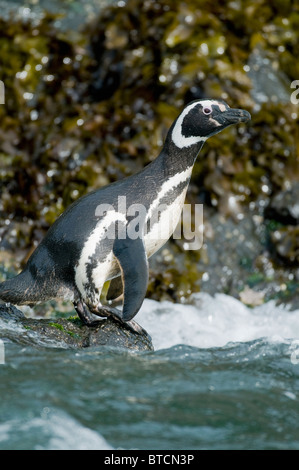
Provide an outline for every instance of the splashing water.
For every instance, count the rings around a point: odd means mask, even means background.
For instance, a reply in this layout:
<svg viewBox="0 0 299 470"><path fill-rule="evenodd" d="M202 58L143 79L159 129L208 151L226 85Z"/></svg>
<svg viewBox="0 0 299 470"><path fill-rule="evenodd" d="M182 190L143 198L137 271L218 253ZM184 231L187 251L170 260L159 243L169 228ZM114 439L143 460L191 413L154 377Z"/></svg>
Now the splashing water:
<svg viewBox="0 0 299 470"><path fill-rule="evenodd" d="M192 305L182 305L146 300L136 318L152 337L155 351L143 353L97 348L75 351L51 344L28 345L13 340L20 335L13 321L6 323L5 350L5 364L0 365L0 449L106 449L165 449L169 450L188 449L299 449L298 405L299 375L299 310L291 311L272 302L251 309L230 296L219 294L214 297L201 293L193 296Z"/></svg>
<svg viewBox="0 0 299 470"><path fill-rule="evenodd" d="M193 294L193 305L187 305L173 304L167 301L160 303L146 299L139 314L136 318L149 333L152 337L155 349L168 348L178 344L183 344L200 348L207 348L223 346L230 342L244 342L262 338L266 338L282 342L286 339L299 339L299 310L290 311L284 306L277 306L274 301L270 301L260 306L253 308L246 307L242 302L228 295L222 294L217 294L213 297L206 293Z"/></svg>

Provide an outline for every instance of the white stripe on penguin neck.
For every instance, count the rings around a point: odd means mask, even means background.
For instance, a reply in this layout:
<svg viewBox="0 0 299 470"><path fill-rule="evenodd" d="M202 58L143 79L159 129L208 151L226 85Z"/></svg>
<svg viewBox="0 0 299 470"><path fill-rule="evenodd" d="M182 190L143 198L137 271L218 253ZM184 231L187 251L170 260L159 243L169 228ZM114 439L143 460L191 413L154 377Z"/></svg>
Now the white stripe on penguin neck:
<svg viewBox="0 0 299 470"><path fill-rule="evenodd" d="M204 107L211 107L216 102L213 100L205 100L201 101L197 101L191 104L184 109L181 114L178 118L173 129L172 134L172 139L175 145L179 148L183 148L188 147L199 142L205 142L208 137L194 136L185 137L182 133L182 127L183 121L187 114L195 107L200 103Z"/></svg>

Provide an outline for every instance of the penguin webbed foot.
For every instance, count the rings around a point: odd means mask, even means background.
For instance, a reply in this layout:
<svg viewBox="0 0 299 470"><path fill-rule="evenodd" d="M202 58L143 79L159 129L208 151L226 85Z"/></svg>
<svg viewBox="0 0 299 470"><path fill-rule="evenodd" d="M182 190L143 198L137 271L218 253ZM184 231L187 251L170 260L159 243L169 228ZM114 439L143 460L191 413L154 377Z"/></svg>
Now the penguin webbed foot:
<svg viewBox="0 0 299 470"><path fill-rule="evenodd" d="M130 330L138 334L142 334L146 333L144 329L135 321L134 320L126 321L124 320L122 316L122 312L116 308L100 305L99 305L94 309L91 311L96 315L108 317L112 318L112 319L126 327Z"/></svg>
<svg viewBox="0 0 299 470"><path fill-rule="evenodd" d="M75 302L74 305L76 311L80 319L86 326L91 327L95 327L99 325L100 321L95 319L91 312L89 310L87 306L81 301L77 302Z"/></svg>
<svg viewBox="0 0 299 470"><path fill-rule="evenodd" d="M130 330L138 334L142 334L146 333L144 329L134 320L126 321L122 318L122 313L118 309L101 305L91 309L89 309L85 303L81 301L74 303L75 309L79 317L84 324L89 327L97 327L102 321L94 319L94 315L101 317L109 317L126 327Z"/></svg>
<svg viewBox="0 0 299 470"><path fill-rule="evenodd" d="M142 334L147 334L146 330L145 330L135 321L133 320L129 320L131 321L124 322L124 326L125 325L131 330L136 333L141 335Z"/></svg>
<svg viewBox="0 0 299 470"><path fill-rule="evenodd" d="M114 317L112 314L111 317L112 318L116 321L120 322L123 326L127 327L127 328L135 333L142 335L142 334L146 334L146 332L136 321L132 320L128 321L123 321L125 320L118 318L120 317Z"/></svg>

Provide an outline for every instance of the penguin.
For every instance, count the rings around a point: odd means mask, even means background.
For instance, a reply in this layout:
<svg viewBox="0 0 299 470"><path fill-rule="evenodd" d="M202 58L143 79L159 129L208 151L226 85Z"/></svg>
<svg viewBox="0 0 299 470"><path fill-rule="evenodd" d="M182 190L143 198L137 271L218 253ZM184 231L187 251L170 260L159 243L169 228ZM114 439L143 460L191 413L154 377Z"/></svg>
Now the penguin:
<svg viewBox="0 0 299 470"><path fill-rule="evenodd" d="M73 302L76 311L83 323L89 326L96 326L98 322L97 317L111 317L135 332L142 333L142 327L133 319L141 307L146 294L148 282L148 258L163 246L171 236L180 218L194 163L203 145L208 138L220 132L230 125L248 121L251 117L248 111L230 108L223 100L194 100L184 108L170 127L160 153L157 158L137 173L87 194L76 201L63 212L50 228L44 238L29 258L25 268L15 277L0 284L0 299L5 302L19 305L40 303L55 298L62 298ZM105 281L110 281L107 299L111 301L122 293L123 305L122 309L117 308L108 302L104 303L100 299Z"/></svg>

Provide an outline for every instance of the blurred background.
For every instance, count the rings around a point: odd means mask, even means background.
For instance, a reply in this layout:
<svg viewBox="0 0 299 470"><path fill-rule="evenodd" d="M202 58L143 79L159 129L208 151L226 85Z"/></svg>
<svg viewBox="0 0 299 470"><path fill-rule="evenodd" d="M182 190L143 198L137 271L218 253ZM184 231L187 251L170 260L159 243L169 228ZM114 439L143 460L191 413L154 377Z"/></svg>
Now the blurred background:
<svg viewBox="0 0 299 470"><path fill-rule="evenodd" d="M299 226L299 126L299 93L290 84L299 78L299 3L291 0L257 0L207 1L135 0L51 1L47 0L1 1L0 78L5 86L5 104L0 105L0 280L13 275L22 267L49 227L66 207L83 194L136 172L158 155L169 126L187 102L200 98L224 99L230 106L247 109L252 115L251 122L227 130L208 141L196 162L186 202L204 204L204 243L201 251L184 250L184 240L170 240L150 262L151 270L148 297L186 303L191 293L202 291L210 293L221 292L232 295L253 306L270 299L286 302L293 308L299 308Z"/></svg>

